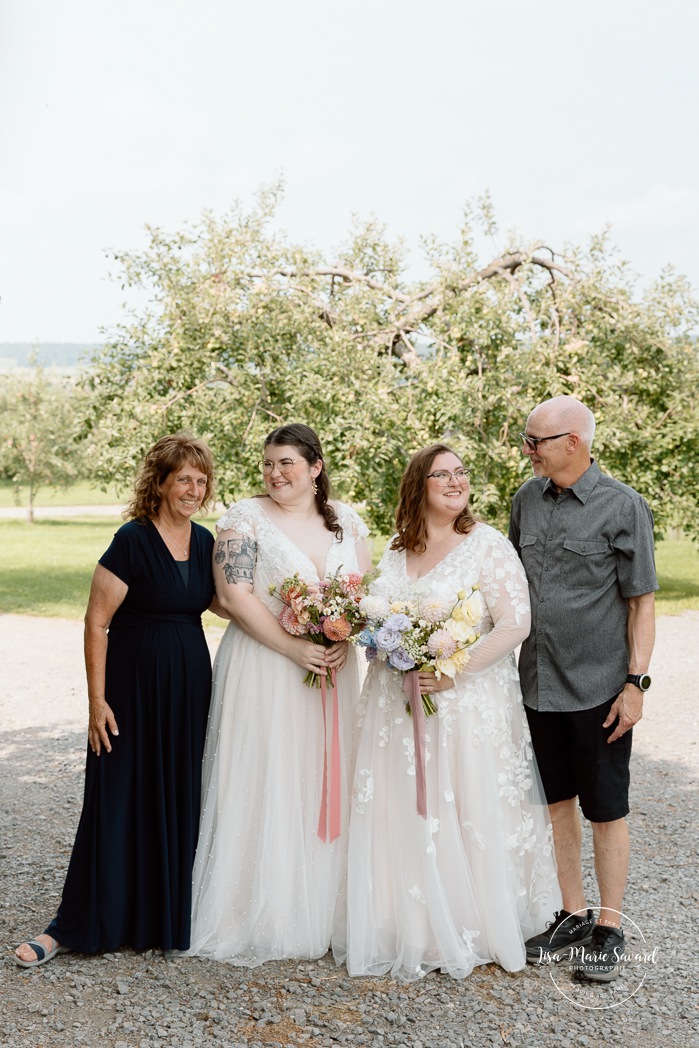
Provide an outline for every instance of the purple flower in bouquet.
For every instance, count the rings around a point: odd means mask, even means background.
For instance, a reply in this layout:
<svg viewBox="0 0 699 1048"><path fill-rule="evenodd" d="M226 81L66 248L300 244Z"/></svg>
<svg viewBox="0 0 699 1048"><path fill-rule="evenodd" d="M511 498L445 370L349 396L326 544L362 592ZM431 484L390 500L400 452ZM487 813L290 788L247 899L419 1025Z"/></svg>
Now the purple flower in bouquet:
<svg viewBox="0 0 699 1048"><path fill-rule="evenodd" d="M388 654L388 663L395 669L401 671L408 671L414 669L416 665L415 660L401 647L399 647Z"/></svg>
<svg viewBox="0 0 699 1048"><path fill-rule="evenodd" d="M374 633L374 640L377 648L382 651L389 652L393 651L401 645L402 636L400 632L390 628L385 624Z"/></svg>
<svg viewBox="0 0 699 1048"><path fill-rule="evenodd" d="M411 628L412 622L408 615L401 613L394 613L387 618L383 624L384 628L401 633Z"/></svg>

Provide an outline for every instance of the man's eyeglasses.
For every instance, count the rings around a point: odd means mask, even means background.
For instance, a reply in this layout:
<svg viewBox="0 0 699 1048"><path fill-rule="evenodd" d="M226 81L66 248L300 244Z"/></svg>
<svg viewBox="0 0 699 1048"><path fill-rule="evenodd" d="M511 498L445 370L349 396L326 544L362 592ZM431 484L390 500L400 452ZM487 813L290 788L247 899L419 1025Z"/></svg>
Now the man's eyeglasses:
<svg viewBox="0 0 699 1048"><path fill-rule="evenodd" d="M540 438L528 436L525 432L519 434L520 441L529 447L530 450L536 452L538 445L543 442L557 439L572 434L569 432L559 434Z"/></svg>
<svg viewBox="0 0 699 1048"><path fill-rule="evenodd" d="M285 458L275 462L269 460L259 461L259 467L264 475L270 475L276 467L282 475L287 475L292 471L295 463L300 460Z"/></svg>
<svg viewBox="0 0 699 1048"><path fill-rule="evenodd" d="M452 472L448 471L437 471L427 475L427 478L435 479L440 486L444 487L448 486L452 479L458 484L464 484L469 478L471 471L470 469L463 468Z"/></svg>

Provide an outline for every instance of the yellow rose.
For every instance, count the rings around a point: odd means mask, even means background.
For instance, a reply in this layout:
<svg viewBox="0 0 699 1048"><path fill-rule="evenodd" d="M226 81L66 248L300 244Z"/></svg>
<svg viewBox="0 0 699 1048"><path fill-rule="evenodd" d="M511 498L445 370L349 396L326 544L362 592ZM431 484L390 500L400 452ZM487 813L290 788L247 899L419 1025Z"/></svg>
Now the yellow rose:
<svg viewBox="0 0 699 1048"><path fill-rule="evenodd" d="M470 653L466 648L457 650L451 658L451 660L455 665L457 672L461 672L467 664L470 658Z"/></svg>
<svg viewBox="0 0 699 1048"><path fill-rule="evenodd" d="M463 619L471 625L477 625L482 619L484 612L484 607L482 598L480 593L474 593L464 602L460 606Z"/></svg>
<svg viewBox="0 0 699 1048"><path fill-rule="evenodd" d="M471 633L471 629L468 623L456 620L452 617L445 623L444 627L449 633L458 643L463 644Z"/></svg>
<svg viewBox="0 0 699 1048"><path fill-rule="evenodd" d="M438 658L435 662L435 673L438 679L441 679L442 674L454 679L457 671L457 667L455 657L453 656L448 658L446 657Z"/></svg>

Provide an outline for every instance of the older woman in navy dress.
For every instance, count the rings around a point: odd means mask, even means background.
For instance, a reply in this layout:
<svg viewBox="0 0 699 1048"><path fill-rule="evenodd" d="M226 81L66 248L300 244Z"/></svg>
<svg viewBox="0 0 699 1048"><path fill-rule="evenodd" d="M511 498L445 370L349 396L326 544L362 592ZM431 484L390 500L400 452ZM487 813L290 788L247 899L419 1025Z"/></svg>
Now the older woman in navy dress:
<svg viewBox="0 0 699 1048"><path fill-rule="evenodd" d="M212 495L213 469L210 452L204 443L182 434L162 438L149 450L127 512L131 519L119 529L95 570L85 622L85 652L89 705L88 743L84 803L58 913L41 935L20 945L14 954L19 965L33 968L67 949L91 954L124 946L185 950L190 942L191 876L199 819L202 758L211 688L211 662L201 624L201 613L211 605L214 591L211 564L213 536L190 518L208 505Z"/></svg>

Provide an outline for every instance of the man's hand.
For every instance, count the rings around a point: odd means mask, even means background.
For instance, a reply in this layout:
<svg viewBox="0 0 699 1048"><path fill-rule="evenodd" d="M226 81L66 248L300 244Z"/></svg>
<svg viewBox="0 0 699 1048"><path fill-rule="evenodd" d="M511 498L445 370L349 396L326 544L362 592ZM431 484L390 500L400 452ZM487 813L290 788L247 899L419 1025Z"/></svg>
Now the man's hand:
<svg viewBox="0 0 699 1048"><path fill-rule="evenodd" d="M634 684L627 684L612 705L609 713L603 724L605 728L611 726L618 717L618 722L615 729L610 735L607 742L612 743L635 725L642 718L643 702L643 693Z"/></svg>

